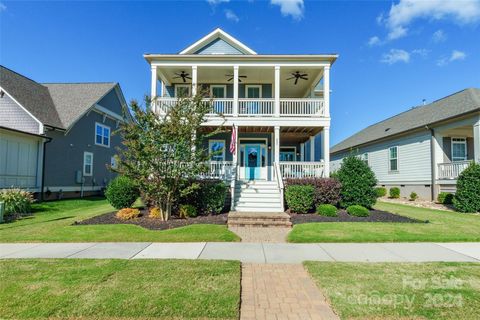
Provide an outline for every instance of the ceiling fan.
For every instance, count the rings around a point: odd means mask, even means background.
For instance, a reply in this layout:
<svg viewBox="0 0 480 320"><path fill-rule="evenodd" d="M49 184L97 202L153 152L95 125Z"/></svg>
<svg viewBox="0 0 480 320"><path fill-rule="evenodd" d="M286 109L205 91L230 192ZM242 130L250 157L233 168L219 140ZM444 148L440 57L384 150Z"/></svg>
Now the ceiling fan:
<svg viewBox="0 0 480 320"><path fill-rule="evenodd" d="M193 79L189 76L189 73L184 72L186 71L181 71L181 73L174 72L176 76L172 78L175 79L182 78L182 79L185 84L186 80L187 79L191 79L189 80Z"/></svg>
<svg viewBox="0 0 480 320"><path fill-rule="evenodd" d="M296 71L296 72L291 73L292 77L285 79L288 80L295 79L294 85L297 85L299 79L308 80L307 76L309 75L306 73L301 74L300 71Z"/></svg>
<svg viewBox="0 0 480 320"><path fill-rule="evenodd" d="M233 74L227 74L224 76L231 77L226 81L232 81L234 76ZM239 75L238 78L239 82L242 82L241 78L247 78L247 76L243 75Z"/></svg>

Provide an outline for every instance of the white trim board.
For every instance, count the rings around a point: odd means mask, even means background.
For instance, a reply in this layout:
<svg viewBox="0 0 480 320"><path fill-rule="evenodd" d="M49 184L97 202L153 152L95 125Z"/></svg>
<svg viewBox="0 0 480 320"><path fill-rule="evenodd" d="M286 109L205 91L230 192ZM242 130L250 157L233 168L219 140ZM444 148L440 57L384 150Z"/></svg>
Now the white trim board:
<svg viewBox="0 0 480 320"><path fill-rule="evenodd" d="M257 53L238 40L221 29L218 28L213 31L180 52L179 54L192 54L217 38L219 38L229 43L237 49L247 54L257 55Z"/></svg>
<svg viewBox="0 0 480 320"><path fill-rule="evenodd" d="M38 119L28 110L21 104L11 95L2 87L0 85L0 90L2 91L12 100L22 109L33 119L39 124L39 130L38 134L44 134L44 126L42 122Z"/></svg>

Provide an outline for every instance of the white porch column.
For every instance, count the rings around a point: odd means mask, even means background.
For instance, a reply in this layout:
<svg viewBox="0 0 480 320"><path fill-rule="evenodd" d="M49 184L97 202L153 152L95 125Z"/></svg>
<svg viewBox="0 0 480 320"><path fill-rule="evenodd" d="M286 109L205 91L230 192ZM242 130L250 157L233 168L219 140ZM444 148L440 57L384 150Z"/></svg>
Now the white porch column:
<svg viewBox="0 0 480 320"><path fill-rule="evenodd" d="M155 112L156 110L155 105L153 102L154 100L157 96L157 78L158 80L157 73L157 68L156 66L152 66L151 69L151 94L150 98L152 102L151 109Z"/></svg>
<svg viewBox="0 0 480 320"><path fill-rule="evenodd" d="M324 175L325 177L329 177L330 171L329 173L330 167L330 156L329 152L330 146L330 129L328 126L323 128L323 131L321 135L322 139L322 149L324 164Z"/></svg>
<svg viewBox="0 0 480 320"><path fill-rule="evenodd" d="M275 115L276 117L280 117L280 66L275 66L275 73L274 71L275 77L275 81L274 85L275 91L275 104L274 102L275 110Z"/></svg>
<svg viewBox="0 0 480 320"><path fill-rule="evenodd" d="M233 81L234 79L233 86L233 116L236 117L238 116L238 108L239 88L239 66L237 65L236 64L233 68Z"/></svg>
<svg viewBox="0 0 480 320"><path fill-rule="evenodd" d="M197 66L195 65L193 66L192 67L192 96L195 96L197 93Z"/></svg>
<svg viewBox="0 0 480 320"><path fill-rule="evenodd" d="M280 161L280 126L275 126L274 129L274 162L278 164Z"/></svg>
<svg viewBox="0 0 480 320"><path fill-rule="evenodd" d="M480 116L477 121L474 125L473 127L474 135L473 141L474 145L474 158L475 162L480 163Z"/></svg>
<svg viewBox="0 0 480 320"><path fill-rule="evenodd" d="M432 165L435 167L433 169L434 173L434 177L435 181L439 179L438 164L443 163L444 161L443 140L443 134L440 133L436 131L432 140L433 145L434 157Z"/></svg>
<svg viewBox="0 0 480 320"><path fill-rule="evenodd" d="M310 160L311 162L315 161L315 136L310 136Z"/></svg>
<svg viewBox="0 0 480 320"><path fill-rule="evenodd" d="M329 95L330 93L329 74L330 70L330 66L326 66L325 68L324 66L323 86L324 101L325 115L326 117L330 117L330 103L329 105L330 99Z"/></svg>
<svg viewBox="0 0 480 320"><path fill-rule="evenodd" d="M160 95L161 97L165 97L166 95L166 87L164 81L161 81L161 91Z"/></svg>

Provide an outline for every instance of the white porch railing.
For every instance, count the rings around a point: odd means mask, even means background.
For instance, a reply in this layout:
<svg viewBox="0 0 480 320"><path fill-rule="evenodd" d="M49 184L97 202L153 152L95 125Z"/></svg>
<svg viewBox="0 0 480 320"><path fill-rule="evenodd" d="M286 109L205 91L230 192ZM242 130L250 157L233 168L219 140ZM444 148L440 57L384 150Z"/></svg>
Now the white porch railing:
<svg viewBox="0 0 480 320"><path fill-rule="evenodd" d="M449 179L453 180L458 178L462 171L466 169L470 164L472 160L468 160L466 161L457 161L450 163L442 163L438 164L438 179Z"/></svg>
<svg viewBox="0 0 480 320"><path fill-rule="evenodd" d="M323 162L304 162L298 161L300 162L280 162L280 171L283 179L296 178L319 178L324 177L324 169L325 167Z"/></svg>
<svg viewBox="0 0 480 320"><path fill-rule="evenodd" d="M233 113L233 99L213 99L215 100L209 99L203 99L203 102L207 103L211 105L211 110L210 115L215 114L232 115Z"/></svg>
<svg viewBox="0 0 480 320"><path fill-rule="evenodd" d="M231 161L212 161L208 162L208 167L207 172L206 172L200 176L203 178L214 179L219 179L227 181L231 180L234 177L233 172L233 162Z"/></svg>
<svg viewBox="0 0 480 320"><path fill-rule="evenodd" d="M324 101L321 99L280 99L280 116L310 116L314 115L319 116L324 116L325 109L324 106Z"/></svg>
<svg viewBox="0 0 480 320"><path fill-rule="evenodd" d="M252 99L248 98L246 99L239 99L238 102L239 111L239 115L256 116L263 116L267 115L269 116L273 115L275 102L274 99Z"/></svg>

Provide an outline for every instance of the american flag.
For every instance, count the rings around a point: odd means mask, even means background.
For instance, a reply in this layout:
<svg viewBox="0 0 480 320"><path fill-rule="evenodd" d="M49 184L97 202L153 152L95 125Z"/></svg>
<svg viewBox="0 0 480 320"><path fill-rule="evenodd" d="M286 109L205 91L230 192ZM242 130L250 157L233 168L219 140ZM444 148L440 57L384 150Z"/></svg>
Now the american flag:
<svg viewBox="0 0 480 320"><path fill-rule="evenodd" d="M236 130L234 124L232 127L232 133L230 147L230 153L235 154L236 150Z"/></svg>

